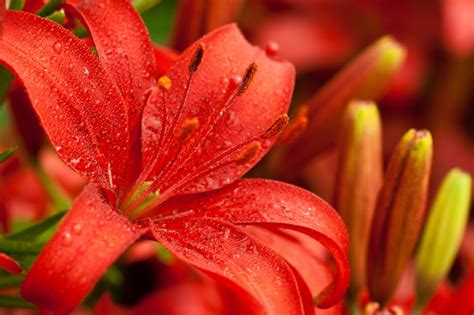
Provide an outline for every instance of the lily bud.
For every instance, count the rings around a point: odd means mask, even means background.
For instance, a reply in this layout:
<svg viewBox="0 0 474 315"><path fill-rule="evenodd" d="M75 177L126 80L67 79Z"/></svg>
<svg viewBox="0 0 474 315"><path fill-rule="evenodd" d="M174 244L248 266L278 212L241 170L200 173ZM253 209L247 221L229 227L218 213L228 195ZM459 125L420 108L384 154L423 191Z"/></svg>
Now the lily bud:
<svg viewBox="0 0 474 315"><path fill-rule="evenodd" d="M411 128L402 138L391 157L381 191L378 198L370 237L368 261L368 286L371 298L384 306L393 293L404 271L416 245L424 217L432 159L432 138L430 133L425 130L417 131Z"/></svg>
<svg viewBox="0 0 474 315"><path fill-rule="evenodd" d="M316 93L308 103L309 109L308 117L309 123L304 133L300 137L298 141L294 143L288 151L288 157L297 169L313 158L315 154L325 148L333 139L346 105L352 98L376 100L382 95L403 63L406 53L405 48L393 38L388 35L378 40L362 52L330 81Z"/></svg>
<svg viewBox="0 0 474 315"><path fill-rule="evenodd" d="M465 228L467 223L470 206L471 190L471 179L470 175L458 169L453 169L448 174L443 181L436 196L429 215L425 228L423 232L416 259L417 301L421 308L431 297L441 280L445 277L451 267L461 243Z"/></svg>
<svg viewBox="0 0 474 315"><path fill-rule="evenodd" d="M339 143L339 157L335 201L335 207L348 227L350 238L350 245L349 256L351 267L352 281L351 288L354 294L365 286L366 276L366 263L369 237L377 195L381 187L383 174L381 140L381 126L379 113L375 103L355 100L350 103L343 118Z"/></svg>

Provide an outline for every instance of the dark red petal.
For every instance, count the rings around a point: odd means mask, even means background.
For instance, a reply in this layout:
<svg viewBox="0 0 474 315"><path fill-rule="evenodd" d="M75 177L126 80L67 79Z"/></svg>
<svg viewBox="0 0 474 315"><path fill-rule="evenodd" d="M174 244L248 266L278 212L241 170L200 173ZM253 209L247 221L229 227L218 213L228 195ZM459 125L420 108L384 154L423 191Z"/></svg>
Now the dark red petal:
<svg viewBox="0 0 474 315"><path fill-rule="evenodd" d="M155 55L156 67L156 74L158 77L164 75L169 71L171 67L176 61L178 57L178 53L171 49L163 46L157 45L153 45L154 55Z"/></svg>
<svg viewBox="0 0 474 315"><path fill-rule="evenodd" d="M112 190L121 185L128 154L128 127L125 104L118 89L101 65L99 61L82 41L57 24L24 12L8 11L4 23L4 33L0 41L0 60L15 72L22 81L43 126L61 158L70 166L101 186Z"/></svg>
<svg viewBox="0 0 474 315"><path fill-rule="evenodd" d="M3 253L0 253L0 268L3 269L7 270L9 273L13 274L17 274L22 273L23 269L18 262L9 256Z"/></svg>
<svg viewBox="0 0 474 315"><path fill-rule="evenodd" d="M61 314L70 312L80 302L106 270L125 249L141 235L141 230L134 227L130 221L107 202L96 187L90 183L77 198L53 237L36 260L22 285L22 295L42 309Z"/></svg>
<svg viewBox="0 0 474 315"><path fill-rule="evenodd" d="M91 34L101 62L115 80L128 104L130 131L133 136L138 136L139 126L147 92L155 83L155 60L150 38L144 23L129 1L121 0L96 0L92 1L82 0L67 0L66 3L75 10L88 28Z"/></svg>
<svg viewBox="0 0 474 315"><path fill-rule="evenodd" d="M202 270L215 278L223 278L236 284L251 294L261 305L265 314L273 315L288 314L296 315L305 314L301 300L300 294L294 273L284 259L269 248L259 243L238 227L225 222L206 218L194 218L193 214L185 216L154 221L153 235L161 244L180 259Z"/></svg>
<svg viewBox="0 0 474 315"><path fill-rule="evenodd" d="M326 251L321 249L317 256L312 251L308 250L295 238L283 231L272 231L264 228L253 226L249 226L244 229L258 240L271 248L283 257L301 276L313 296L315 296L332 282L334 276L326 259ZM310 244L316 249L320 249L321 245L311 240L314 244ZM311 298L308 302L311 304Z"/></svg>
<svg viewBox="0 0 474 315"><path fill-rule="evenodd" d="M249 44L235 25L227 25L212 32L202 38L183 53L172 67L168 75L171 83L154 92L145 108L142 130L142 142L144 174L148 179L158 176L156 187L162 192L171 186L174 194L206 191L220 187L233 181L250 169L268 150L278 132L264 133L287 111L292 93L294 81L294 69L290 63L273 60L262 50ZM248 70L248 85L240 83L236 76L244 77Z"/></svg>
<svg viewBox="0 0 474 315"><path fill-rule="evenodd" d="M348 248L348 234L343 222L339 216L332 207L315 195L295 186L270 180L253 179L239 180L233 184L216 191L196 195L184 196L168 201L157 210L162 215L171 215L174 211L180 213L193 210L193 217L203 217L214 218L235 224L244 225L256 225L271 228L282 228L296 231L304 234L316 240L325 246L334 259L337 269L334 280L318 297L318 307L328 307L335 304L340 300L348 286L350 275L346 253Z"/></svg>

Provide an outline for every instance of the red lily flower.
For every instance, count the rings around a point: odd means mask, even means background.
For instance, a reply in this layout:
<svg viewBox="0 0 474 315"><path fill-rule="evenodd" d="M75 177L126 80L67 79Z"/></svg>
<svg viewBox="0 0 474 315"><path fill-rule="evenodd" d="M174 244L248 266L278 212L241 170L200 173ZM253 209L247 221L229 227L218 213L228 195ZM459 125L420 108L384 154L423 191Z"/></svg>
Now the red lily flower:
<svg viewBox="0 0 474 315"><path fill-rule="evenodd" d="M329 307L340 299L348 284L347 233L341 220L331 207L314 195L294 186L267 180L237 180L266 153L287 121L286 113L292 92L295 71L290 64L272 59L261 50L248 44L234 25L226 26L208 34L181 54L166 76L156 81L154 52L142 21L127 1L72 1L66 1L66 7L79 16L87 26L94 41L98 57L82 42L61 26L26 13L9 11L5 15L3 36L0 41L0 59L15 72L26 88L41 122L60 157L70 166L92 181L76 199L57 232L34 264L22 286L22 295L43 309L59 314L70 312L83 298L108 267L129 245L142 236L154 238L177 257L210 275L247 291L246 300L253 300L257 312L268 314L312 314L314 310L307 285L297 270L267 244L251 235L245 226L252 225L275 231L280 228L297 231L321 242L331 254L337 268L333 282L318 295L317 306Z"/></svg>

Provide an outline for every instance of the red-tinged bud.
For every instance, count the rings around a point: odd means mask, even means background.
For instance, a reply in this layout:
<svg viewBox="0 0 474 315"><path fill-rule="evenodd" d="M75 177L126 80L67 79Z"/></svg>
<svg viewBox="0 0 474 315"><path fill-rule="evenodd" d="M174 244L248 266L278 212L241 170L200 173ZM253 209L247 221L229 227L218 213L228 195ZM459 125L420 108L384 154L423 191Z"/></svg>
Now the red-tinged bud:
<svg viewBox="0 0 474 315"><path fill-rule="evenodd" d="M367 270L368 274L368 286L371 299L384 305L393 294L412 254L419 236L424 217L432 159L432 141L431 134L425 130L418 131L411 129L403 136L390 160L381 191L378 198L370 237Z"/></svg>
<svg viewBox="0 0 474 315"><path fill-rule="evenodd" d="M216 28L230 22L235 21L243 5L243 0L229 0L225 1L219 0L181 0L179 3L177 16L174 29L175 30L172 47L179 51L183 50L203 35Z"/></svg>
<svg viewBox="0 0 474 315"><path fill-rule="evenodd" d="M352 101L348 106L341 125L340 138L338 144L339 155L337 179L335 200L334 204L348 228L350 237L349 259L351 264L351 272L352 276L351 291L355 294L366 285L366 273L367 255L370 232L377 196L381 186L383 174L380 115L374 102Z"/></svg>
<svg viewBox="0 0 474 315"><path fill-rule="evenodd" d="M291 162L291 170L300 169L319 152L333 141L346 105L352 99L368 99L375 100L383 94L395 75L401 67L405 58L406 52L403 46L389 35L380 39L366 49L314 95L307 103L309 107L308 117L309 121L308 126L301 136L287 151L287 157Z"/></svg>

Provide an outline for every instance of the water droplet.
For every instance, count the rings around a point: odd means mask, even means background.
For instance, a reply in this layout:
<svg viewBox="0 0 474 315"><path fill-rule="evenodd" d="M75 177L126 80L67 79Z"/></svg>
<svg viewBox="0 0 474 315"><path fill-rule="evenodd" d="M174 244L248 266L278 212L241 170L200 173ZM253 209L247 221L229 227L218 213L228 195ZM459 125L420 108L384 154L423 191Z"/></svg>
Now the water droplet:
<svg viewBox="0 0 474 315"><path fill-rule="evenodd" d="M74 225L72 230L74 234L78 235L81 234L82 229L82 225L80 224L76 224Z"/></svg>
<svg viewBox="0 0 474 315"><path fill-rule="evenodd" d="M68 232L64 232L66 233L63 233L61 242L62 242L63 245L68 246L72 244L72 237L70 233Z"/></svg>
<svg viewBox="0 0 474 315"><path fill-rule="evenodd" d="M90 75L88 74L90 73L88 68L86 67L88 66L84 66L83 69L83 74L86 76Z"/></svg>
<svg viewBox="0 0 474 315"><path fill-rule="evenodd" d="M53 50L58 54L60 54L62 51L63 47L61 42L60 41L56 41L53 45Z"/></svg>

